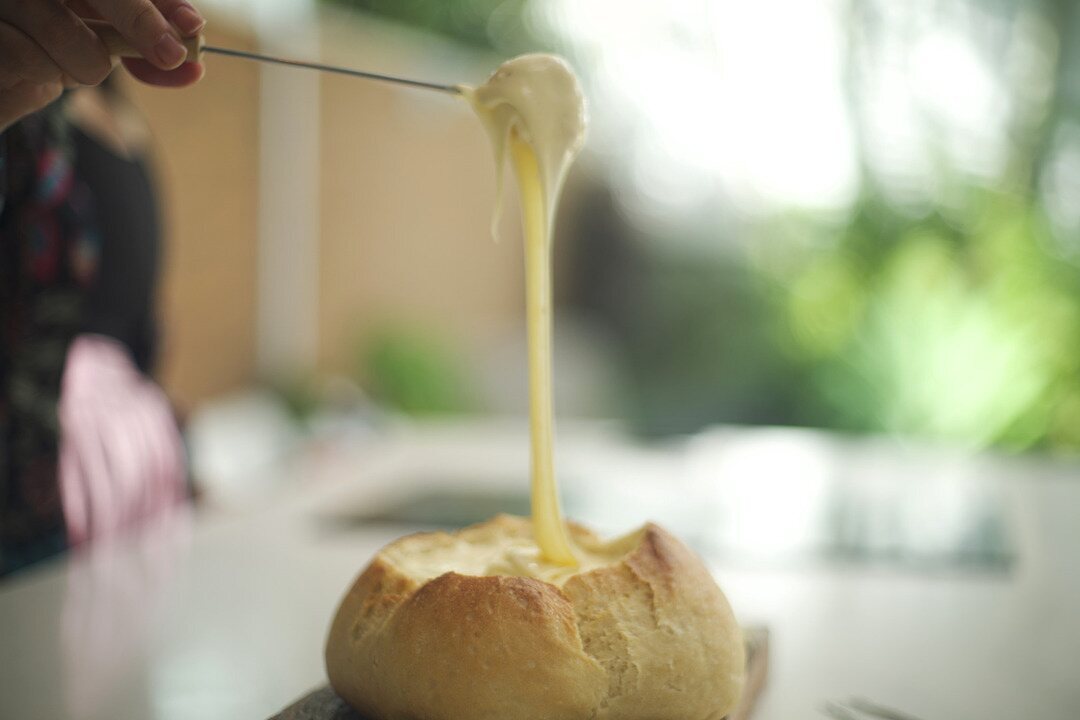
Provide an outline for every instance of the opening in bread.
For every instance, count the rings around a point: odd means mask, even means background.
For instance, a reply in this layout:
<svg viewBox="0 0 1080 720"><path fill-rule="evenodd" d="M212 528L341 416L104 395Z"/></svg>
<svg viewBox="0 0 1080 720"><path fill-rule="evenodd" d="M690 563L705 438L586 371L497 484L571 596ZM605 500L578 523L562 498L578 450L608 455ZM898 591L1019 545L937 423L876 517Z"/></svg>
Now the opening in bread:
<svg viewBox="0 0 1080 720"><path fill-rule="evenodd" d="M535 578L560 586L574 575L617 563L637 546L644 530L640 529L616 539L605 541L586 529L570 524L570 532L580 563L574 568L544 562L534 540L530 520L516 516L500 515L488 521L453 533L441 532L424 533L405 538L384 549L382 556L405 574L421 583L451 571L462 575L481 576L503 575Z"/></svg>

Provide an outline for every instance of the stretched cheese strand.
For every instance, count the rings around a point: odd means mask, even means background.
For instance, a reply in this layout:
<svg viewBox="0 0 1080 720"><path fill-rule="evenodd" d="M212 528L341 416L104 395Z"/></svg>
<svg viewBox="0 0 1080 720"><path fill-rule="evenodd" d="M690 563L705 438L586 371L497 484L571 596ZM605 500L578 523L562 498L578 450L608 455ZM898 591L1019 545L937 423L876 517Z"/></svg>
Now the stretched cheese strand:
<svg viewBox="0 0 1080 720"><path fill-rule="evenodd" d="M486 83L475 90L462 86L463 95L470 101L487 130L494 147L501 199L502 169L508 153L514 167L520 193L525 241L532 467L531 500L533 530L542 560L558 565L576 566L578 562L561 514L554 469L553 450L552 353L552 225L557 201L567 171L584 142L585 121L584 100L576 77L564 61L552 55L534 54L518 57L503 64Z"/></svg>
<svg viewBox="0 0 1080 720"><path fill-rule="evenodd" d="M527 337L529 350L530 429L532 450L531 508L535 537L545 559L560 564L577 564L561 514L554 469L553 444L552 339L552 293L550 232L537 158L531 147L514 133L511 139L511 154L518 182L525 235Z"/></svg>

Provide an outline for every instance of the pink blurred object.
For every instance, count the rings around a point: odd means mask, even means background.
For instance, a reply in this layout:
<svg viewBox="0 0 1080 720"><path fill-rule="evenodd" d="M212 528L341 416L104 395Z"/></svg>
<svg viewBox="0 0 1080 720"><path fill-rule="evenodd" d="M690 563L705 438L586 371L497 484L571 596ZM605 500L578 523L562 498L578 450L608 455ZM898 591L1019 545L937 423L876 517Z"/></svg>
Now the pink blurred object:
<svg viewBox="0 0 1080 720"><path fill-rule="evenodd" d="M61 436L59 473L60 488L69 541L73 545L110 536L174 510L186 498L185 459L181 439L169 404L162 390L135 367L125 347L117 341L101 335L80 335L71 343L63 377L59 413Z"/></svg>

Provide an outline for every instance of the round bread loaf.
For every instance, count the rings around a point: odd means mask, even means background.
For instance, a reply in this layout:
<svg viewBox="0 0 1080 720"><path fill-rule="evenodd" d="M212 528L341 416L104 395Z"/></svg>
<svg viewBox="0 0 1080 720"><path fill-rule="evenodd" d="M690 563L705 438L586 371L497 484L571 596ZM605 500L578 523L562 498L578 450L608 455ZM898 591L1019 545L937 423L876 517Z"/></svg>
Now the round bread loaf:
<svg viewBox="0 0 1080 720"><path fill-rule="evenodd" d="M582 527L571 526L572 535L585 560L573 572L536 563L528 519L500 516L456 533L426 533L402 538L379 552L345 595L330 629L326 650L327 671L333 689L364 716L373 720L719 720L735 706L743 683L744 647L739 629L725 597L699 558L664 529L652 524L607 544Z"/></svg>

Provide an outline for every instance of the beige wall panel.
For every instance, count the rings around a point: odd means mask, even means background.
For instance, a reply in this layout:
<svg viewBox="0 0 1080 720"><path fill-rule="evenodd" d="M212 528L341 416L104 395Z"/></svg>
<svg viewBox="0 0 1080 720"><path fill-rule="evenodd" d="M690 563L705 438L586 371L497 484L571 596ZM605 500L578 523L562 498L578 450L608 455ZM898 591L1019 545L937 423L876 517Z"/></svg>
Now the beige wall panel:
<svg viewBox="0 0 1080 720"><path fill-rule="evenodd" d="M183 408L243 386L252 380L254 364L256 261L256 214L258 159L258 64L210 56L204 80L195 87L182 90L163 90L130 83L133 96L146 115L155 138L156 160L166 224L167 253L159 301L163 328L162 380L167 391ZM251 37L218 29L207 33L209 43L250 49Z"/></svg>
<svg viewBox="0 0 1080 720"><path fill-rule="evenodd" d="M490 148L478 121L461 99L436 93L406 89L329 74L323 79L319 346L320 368L330 372L352 371L356 340L386 322L406 322L422 329L436 327L467 352L518 322L523 311L523 261L516 201L511 200L505 211L498 245L491 238L490 223L495 195L495 175ZM387 38L362 22L330 22L324 31L323 54L335 62L376 70L449 81L482 80L484 75L462 69L469 61L440 65L422 44L410 45L409 38Z"/></svg>

